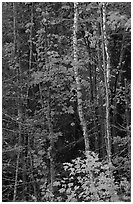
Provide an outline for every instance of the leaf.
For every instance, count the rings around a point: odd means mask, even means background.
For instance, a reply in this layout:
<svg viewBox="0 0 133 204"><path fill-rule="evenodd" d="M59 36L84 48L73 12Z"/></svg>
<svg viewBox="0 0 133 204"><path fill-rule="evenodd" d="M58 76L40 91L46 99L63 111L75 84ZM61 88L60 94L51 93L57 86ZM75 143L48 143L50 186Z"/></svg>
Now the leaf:
<svg viewBox="0 0 133 204"><path fill-rule="evenodd" d="M73 114L74 112L73 107L71 106L69 106L67 111L69 114Z"/></svg>

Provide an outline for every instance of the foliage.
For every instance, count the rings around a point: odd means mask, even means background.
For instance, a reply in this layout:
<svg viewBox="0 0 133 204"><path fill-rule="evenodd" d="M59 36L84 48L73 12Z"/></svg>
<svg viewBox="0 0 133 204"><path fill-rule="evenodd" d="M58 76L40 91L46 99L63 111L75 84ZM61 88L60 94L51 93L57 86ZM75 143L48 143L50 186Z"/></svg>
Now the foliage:
<svg viewBox="0 0 133 204"><path fill-rule="evenodd" d="M131 152L130 148L131 140L131 120L130 116L131 108L130 94L131 86L131 18L130 3L124 3L116 2L106 3L107 11L107 21L106 28L110 61L110 76L109 87L110 107L109 111L111 127L111 157L113 165L113 180L111 180L109 172L111 168L106 160L107 153L105 137L105 109L106 105L105 100L106 96L105 92L103 68L101 24L101 3L95 2L90 2L78 3L78 26L77 37L78 61L77 65L81 84L81 95L83 103L83 111L87 126L90 145L90 152L88 156L83 156L85 147L82 129L78 113L77 94L77 89L74 74L74 68L72 40L73 28L73 19L74 13L73 2L31 2L27 3L23 2L3 2L2 7L2 13L3 17L2 26L2 30L3 36L2 43L3 104L3 147L3 201L12 202L15 192L15 182L16 184L16 201L63 201L67 202L76 201L130 201L131 165ZM53 173L54 187L52 188L51 175ZM16 44L16 53L13 51Z"/></svg>
<svg viewBox="0 0 133 204"><path fill-rule="evenodd" d="M58 197L55 196L56 201L72 202L76 201L78 202L82 202L84 201L89 202L94 201L92 202L100 201L105 202L110 201L114 202L115 201L119 201L117 194L118 186L110 177L109 172L109 168L107 164L102 164L99 160L97 155L91 152L90 152L88 156L84 158L85 159L79 157L75 159L70 163L64 163L63 165L65 172L61 178L63 179L54 182L54 186L58 187L57 188L56 190L58 193Z"/></svg>

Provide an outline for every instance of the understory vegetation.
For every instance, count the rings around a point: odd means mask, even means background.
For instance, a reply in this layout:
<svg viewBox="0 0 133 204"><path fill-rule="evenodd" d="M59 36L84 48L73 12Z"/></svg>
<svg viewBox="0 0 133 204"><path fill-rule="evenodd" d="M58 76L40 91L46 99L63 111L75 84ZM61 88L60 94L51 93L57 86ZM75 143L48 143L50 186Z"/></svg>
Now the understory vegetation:
<svg viewBox="0 0 133 204"><path fill-rule="evenodd" d="M2 84L3 95L2 107L3 113L2 117L3 121L2 154L2 196L3 202L115 202L131 202L131 101L131 3L127 2L78 2L2 2Z"/></svg>

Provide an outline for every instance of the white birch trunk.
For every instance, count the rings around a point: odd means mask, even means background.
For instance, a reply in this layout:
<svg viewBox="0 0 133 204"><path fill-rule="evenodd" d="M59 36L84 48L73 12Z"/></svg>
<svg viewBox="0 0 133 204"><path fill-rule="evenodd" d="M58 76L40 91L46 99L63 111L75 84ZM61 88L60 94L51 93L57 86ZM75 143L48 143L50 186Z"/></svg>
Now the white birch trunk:
<svg viewBox="0 0 133 204"><path fill-rule="evenodd" d="M109 88L110 72L110 59L108 51L107 42L106 25L106 8L105 3L102 3L102 23L101 27L102 35L102 43L103 59L104 76L105 92L105 97L106 109L105 126L106 137L107 145L106 150L107 148L107 154L109 165L110 166L112 165L111 158L111 140L110 127L110 123L109 108L110 104L109 99Z"/></svg>

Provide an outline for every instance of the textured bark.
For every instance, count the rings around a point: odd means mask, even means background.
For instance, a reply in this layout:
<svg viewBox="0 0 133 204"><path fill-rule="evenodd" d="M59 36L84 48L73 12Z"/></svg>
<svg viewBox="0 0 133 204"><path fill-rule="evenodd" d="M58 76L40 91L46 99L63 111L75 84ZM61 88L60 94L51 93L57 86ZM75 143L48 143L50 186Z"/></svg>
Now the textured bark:
<svg viewBox="0 0 133 204"><path fill-rule="evenodd" d="M74 67L75 79L77 88L76 92L77 91L78 110L79 117L81 126L82 126L83 133L85 145L85 150L86 152L90 150L89 140L87 132L87 127L86 122L84 116L82 103L82 99L81 86L80 79L78 71L78 56L77 52L78 54L77 39L77 35L78 21L78 17L77 4L79 3L75 2L74 3L74 19L73 36L73 43L74 59Z"/></svg>

